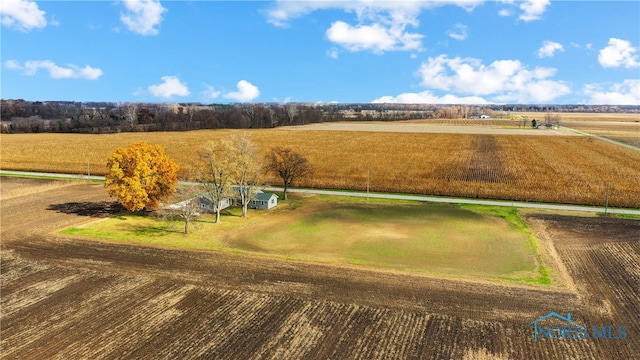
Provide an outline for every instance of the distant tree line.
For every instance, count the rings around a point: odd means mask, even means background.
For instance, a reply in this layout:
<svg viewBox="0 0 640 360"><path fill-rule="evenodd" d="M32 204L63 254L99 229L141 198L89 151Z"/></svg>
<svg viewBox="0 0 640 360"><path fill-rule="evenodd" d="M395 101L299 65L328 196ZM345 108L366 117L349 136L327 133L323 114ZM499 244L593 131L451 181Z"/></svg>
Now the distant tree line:
<svg viewBox="0 0 640 360"><path fill-rule="evenodd" d="M640 106L537 105L444 105L422 104L379 104L375 103L359 104L260 103L244 104L156 103L75 102L69 101L28 101L18 100L1 100L0 108L1 112L2 133L26 133L49 132L72 133L106 133L162 131L184 131L188 130L232 128L238 129L263 128L348 120L353 121L387 121L438 118L465 118L485 114L496 118L508 116L510 112L621 112L640 113Z"/></svg>

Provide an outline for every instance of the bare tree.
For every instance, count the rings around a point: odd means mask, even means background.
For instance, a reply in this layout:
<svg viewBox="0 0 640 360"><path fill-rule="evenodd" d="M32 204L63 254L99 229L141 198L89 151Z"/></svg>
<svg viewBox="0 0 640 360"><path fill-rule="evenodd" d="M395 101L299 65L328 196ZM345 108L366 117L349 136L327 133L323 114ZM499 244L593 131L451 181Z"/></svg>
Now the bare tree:
<svg viewBox="0 0 640 360"><path fill-rule="evenodd" d="M244 134L243 136L234 138L233 140L236 150L236 168L236 180L238 187L240 204L242 207L242 217L246 217L249 202L254 199L258 193L257 186L261 170L263 166L261 159L258 156L258 149L250 139L249 135Z"/></svg>
<svg viewBox="0 0 640 360"><path fill-rule="evenodd" d="M546 113L545 116L545 123L549 124L550 125L554 125L559 126L560 122L560 116L556 114L550 113Z"/></svg>
<svg viewBox="0 0 640 360"><path fill-rule="evenodd" d="M232 142L226 139L217 142L211 141L201 147L198 151L195 168L198 175L196 177L202 189L210 198L215 205L216 211L216 223L220 223L220 208L223 201L228 198L234 195L231 186L236 172L235 155L236 150Z"/></svg>
<svg viewBox="0 0 640 360"><path fill-rule="evenodd" d="M297 106L293 104L288 104L290 105L285 105L284 108L288 118L288 121L289 125L293 125L295 116L298 112Z"/></svg>
<svg viewBox="0 0 640 360"><path fill-rule="evenodd" d="M268 110L268 114L270 123L270 127L273 127L271 128L278 126L278 115L276 109L272 108L274 107L269 107Z"/></svg>
<svg viewBox="0 0 640 360"><path fill-rule="evenodd" d="M468 119L471 111L471 108L468 106L463 106L462 109L462 116L464 119Z"/></svg>
<svg viewBox="0 0 640 360"><path fill-rule="evenodd" d="M193 128L192 121L193 123L193 118L195 114L198 110L198 107L194 104L189 104L187 107L187 114L189 119L188 122L188 129L192 129Z"/></svg>
<svg viewBox="0 0 640 360"><path fill-rule="evenodd" d="M171 200L172 204L163 208L160 214L162 217L171 219L178 218L184 222L184 232L186 235L189 231L189 225L197 220L200 215L200 204L198 196L201 192L198 186L192 186L186 185L178 188Z"/></svg>
<svg viewBox="0 0 640 360"><path fill-rule="evenodd" d="M249 118L250 122L250 128L255 128L257 127L256 120L258 116L258 112L257 110L258 108L254 105L253 104L246 107L242 110L245 115Z"/></svg>
<svg viewBox="0 0 640 360"><path fill-rule="evenodd" d="M273 172L283 179L284 199L287 200L287 188L292 185L294 181L311 174L314 171L312 166L305 157L289 148L276 147L271 149L271 151L267 156L267 169Z"/></svg>
<svg viewBox="0 0 640 360"><path fill-rule="evenodd" d="M127 119L130 123L130 129L133 129L135 125L137 118L138 108L137 104L133 103L124 103L123 108L124 112Z"/></svg>

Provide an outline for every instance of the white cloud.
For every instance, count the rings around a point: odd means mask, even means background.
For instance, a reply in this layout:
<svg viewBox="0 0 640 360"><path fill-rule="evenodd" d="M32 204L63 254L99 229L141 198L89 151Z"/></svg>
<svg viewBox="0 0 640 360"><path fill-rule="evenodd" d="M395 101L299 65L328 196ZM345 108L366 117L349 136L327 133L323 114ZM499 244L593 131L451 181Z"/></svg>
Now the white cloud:
<svg viewBox="0 0 640 360"><path fill-rule="evenodd" d="M501 60L495 61L489 65L483 65L480 60L471 58L449 58L445 55L441 55L435 58L431 58L421 64L418 73L422 80L421 85L433 89L452 91L457 94L480 96L493 96L493 102L542 103L551 101L558 97L569 93L571 89L563 82L547 79L555 75L556 69L538 67L530 69L518 60Z"/></svg>
<svg viewBox="0 0 640 360"><path fill-rule="evenodd" d="M640 62L638 61L637 48L633 47L629 41L615 38L610 38L609 41L608 46L600 50L598 57L599 63L604 67L619 67L623 66L627 68L631 68L640 67Z"/></svg>
<svg viewBox="0 0 640 360"><path fill-rule="evenodd" d="M175 76L161 76L162 83L157 85L150 85L147 90L154 96L168 99L174 96L188 96L190 93L186 84L181 82L179 78Z"/></svg>
<svg viewBox="0 0 640 360"><path fill-rule="evenodd" d="M144 96L146 95L146 91L139 87L131 94L136 97L142 96Z"/></svg>
<svg viewBox="0 0 640 360"><path fill-rule="evenodd" d="M523 13L519 17L520 20L526 21L539 20L542 16L550 4L550 0L525 0L519 7Z"/></svg>
<svg viewBox="0 0 640 360"><path fill-rule="evenodd" d="M63 79L76 78L88 80L95 80L104 74L100 68L94 68L88 65L81 67L73 64L69 64L64 67L56 65L52 60L32 60L26 61L23 65L15 60L7 60L5 63L5 67L10 70L22 70L25 75L32 76L36 74L40 69L47 70L51 78L56 79Z"/></svg>
<svg viewBox="0 0 640 360"><path fill-rule="evenodd" d="M333 59L337 59L339 57L339 53L338 49L334 48L331 48L327 53L327 55Z"/></svg>
<svg viewBox="0 0 640 360"><path fill-rule="evenodd" d="M273 7L266 12L267 21L275 26L282 27L286 27L291 20L308 14L319 9L328 8L332 6L336 7L339 5L335 1L333 5L329 1L322 3L315 3L304 1L277 1Z"/></svg>
<svg viewBox="0 0 640 360"><path fill-rule="evenodd" d="M419 34L404 32L404 26L396 26L386 27L380 24L352 26L342 21L335 21L326 32L327 38L331 41L340 45L351 51L370 50L376 53L381 53L385 51L402 50L417 50L421 48L421 40L423 36Z"/></svg>
<svg viewBox="0 0 640 360"><path fill-rule="evenodd" d="M268 21L274 25L279 26L287 26L291 20L304 16L318 10L335 9L341 9L350 12L355 12L359 18L366 16L370 16L382 12L405 13L412 13L417 14L423 9L429 9L441 6L451 5L460 7L468 11L470 11L484 2L484 0L425 0L391 1L353 0L348 1L338 0L304 1L277 0L272 8L266 12Z"/></svg>
<svg viewBox="0 0 640 360"><path fill-rule="evenodd" d="M126 25L129 30L142 35L158 35L158 27L162 20L162 14L168 10L162 6L158 0L124 0L123 4L128 12L121 13L120 20Z"/></svg>
<svg viewBox="0 0 640 360"><path fill-rule="evenodd" d="M212 86L208 85L204 84L205 89L202 93L203 98L206 100L211 100L215 99L221 95L221 91L217 90Z"/></svg>
<svg viewBox="0 0 640 360"><path fill-rule="evenodd" d="M385 51L420 50L423 35L407 31L408 26L415 27L419 25L418 16L422 10L447 5L459 6L469 11L481 4L484 0L461 0L383 1L360 0L344 1L295 1L279 0L267 13L268 21L274 25L285 27L294 19L304 16L315 11L329 9L340 9L346 12L355 14L357 22L352 25L342 20L333 22L330 28L326 31L326 35L329 40L342 46L351 51L369 50L380 54Z"/></svg>
<svg viewBox="0 0 640 360"><path fill-rule="evenodd" d="M486 100L480 97L475 96L459 97L455 95L449 94L442 96L437 96L429 91L423 91L419 93L403 93L396 96L383 96L372 101L372 103L401 103L416 104L420 103L437 104L489 104Z"/></svg>
<svg viewBox="0 0 640 360"><path fill-rule="evenodd" d="M640 79L628 79L620 83L614 84L605 90L601 85L595 84L586 84L583 90L589 97L588 104L600 105L604 104L609 105L633 105L640 106Z"/></svg>
<svg viewBox="0 0 640 360"><path fill-rule="evenodd" d="M447 34L452 38L456 40L465 40L468 36L467 30L467 26L457 23L454 27L454 29L448 31Z"/></svg>
<svg viewBox="0 0 640 360"><path fill-rule="evenodd" d="M45 16L45 12L39 9L38 5L34 1L26 0L2 0L0 3L0 20L3 25L25 32L38 28L42 28L46 27L47 23Z"/></svg>
<svg viewBox="0 0 640 360"><path fill-rule="evenodd" d="M553 41L547 40L545 42L544 40L542 47L539 49L537 54L539 58L549 57L553 57L556 51L564 51L564 47L559 43Z"/></svg>
<svg viewBox="0 0 640 360"><path fill-rule="evenodd" d="M21 69L21 65L15 60L11 59L6 61L5 62L5 67L8 69L13 70L17 70Z"/></svg>
<svg viewBox="0 0 640 360"><path fill-rule="evenodd" d="M248 102L258 97L260 93L258 87L245 80L240 80L237 84L237 91L229 92L224 95L224 97L230 99L235 100L239 102Z"/></svg>
<svg viewBox="0 0 640 360"><path fill-rule="evenodd" d="M525 0L523 1L518 1L521 12L519 19L526 22L541 19L548 6L550 5L550 0ZM497 13L501 16L512 16L514 13L513 9L509 8L503 8ZM506 4L510 6L514 6L516 2L512 0L501 0L498 2Z"/></svg>

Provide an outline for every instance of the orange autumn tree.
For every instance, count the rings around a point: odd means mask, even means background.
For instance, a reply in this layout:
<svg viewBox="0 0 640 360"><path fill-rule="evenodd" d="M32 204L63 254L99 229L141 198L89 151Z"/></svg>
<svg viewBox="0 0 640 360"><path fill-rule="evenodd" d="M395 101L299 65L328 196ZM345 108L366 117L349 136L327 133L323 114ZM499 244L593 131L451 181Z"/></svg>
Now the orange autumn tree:
<svg viewBox="0 0 640 360"><path fill-rule="evenodd" d="M117 201L130 211L153 210L159 206L161 200L168 197L175 192L178 183L177 172L179 167L172 159L165 155L163 146L157 145L150 145L145 142L132 143L128 148L117 148L108 159L107 163L108 171L105 186L109 195L117 198Z"/></svg>

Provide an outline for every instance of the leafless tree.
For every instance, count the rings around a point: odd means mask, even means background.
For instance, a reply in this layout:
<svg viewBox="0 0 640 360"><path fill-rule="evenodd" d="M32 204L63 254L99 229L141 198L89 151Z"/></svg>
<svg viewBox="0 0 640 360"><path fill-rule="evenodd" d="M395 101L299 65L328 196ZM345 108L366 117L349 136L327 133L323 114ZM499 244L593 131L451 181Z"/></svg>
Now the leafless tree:
<svg viewBox="0 0 640 360"><path fill-rule="evenodd" d="M216 223L220 223L220 206L224 199L235 196L231 187L236 170L235 166L236 152L234 145L230 140L224 139L217 142L211 141L200 148L196 159L195 170L197 174L196 177L204 193L208 195L216 208Z"/></svg>
<svg viewBox="0 0 640 360"><path fill-rule="evenodd" d="M278 126L278 115L276 109L275 109L272 107L271 106L268 110L269 117L270 123L270 127L273 127L271 128Z"/></svg>
<svg viewBox="0 0 640 360"><path fill-rule="evenodd" d="M560 116L556 114L550 113L546 113L545 116L545 123L552 125L560 125Z"/></svg>
<svg viewBox="0 0 640 360"><path fill-rule="evenodd" d="M271 151L267 156L267 169L278 175L283 181L284 195L284 199L287 200L287 189L297 180L311 174L314 171L312 166L305 157L289 148L276 147L271 149Z"/></svg>
<svg viewBox="0 0 640 360"><path fill-rule="evenodd" d="M123 108L124 112L127 119L130 123L130 128L133 129L135 125L137 117L138 109L138 108L137 104L133 103L124 103Z"/></svg>
<svg viewBox="0 0 640 360"><path fill-rule="evenodd" d="M258 115L257 107L254 105L250 105L244 108L243 109L243 113L249 118L250 122L250 127L256 127L256 119Z"/></svg>
<svg viewBox="0 0 640 360"><path fill-rule="evenodd" d="M471 112L471 108L468 106L463 106L462 109L462 116L464 119L468 119Z"/></svg>
<svg viewBox="0 0 640 360"><path fill-rule="evenodd" d="M189 231L189 225L196 221L200 215L200 208L198 196L201 192L198 186L186 185L179 187L170 200L171 204L165 207L159 212L160 216L170 219L178 218L184 222L184 232L186 235Z"/></svg>
<svg viewBox="0 0 640 360"><path fill-rule="evenodd" d="M189 104L187 107L187 114L189 118L188 127L190 130L192 127L193 118L198 109L198 107L194 104Z"/></svg>
<svg viewBox="0 0 640 360"><path fill-rule="evenodd" d="M249 202L254 199L258 193L257 185L263 165L262 160L258 155L258 150L254 143L250 140L250 136L246 134L233 139L236 151L235 172L235 176L239 194L237 194L242 208L242 217L246 217Z"/></svg>
<svg viewBox="0 0 640 360"><path fill-rule="evenodd" d="M290 125L294 123L294 118L298 111L297 106L293 104L289 104L284 106L285 112L286 112L289 124Z"/></svg>

